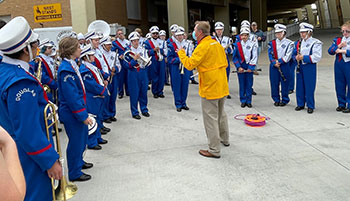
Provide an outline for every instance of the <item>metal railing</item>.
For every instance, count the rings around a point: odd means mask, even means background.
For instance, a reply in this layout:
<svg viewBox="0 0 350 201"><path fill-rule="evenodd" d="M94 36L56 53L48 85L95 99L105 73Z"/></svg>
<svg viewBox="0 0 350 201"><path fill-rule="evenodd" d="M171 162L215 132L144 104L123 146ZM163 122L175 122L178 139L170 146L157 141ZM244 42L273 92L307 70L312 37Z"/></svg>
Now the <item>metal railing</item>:
<svg viewBox="0 0 350 201"><path fill-rule="evenodd" d="M293 24L291 24L287 25L287 32L286 37L288 37L293 36L293 35L298 33L299 31L299 25L295 23ZM269 42L270 41L274 39L275 39L275 37L274 30L271 31L264 32L265 36L266 34L266 41L262 43L262 50L266 49Z"/></svg>

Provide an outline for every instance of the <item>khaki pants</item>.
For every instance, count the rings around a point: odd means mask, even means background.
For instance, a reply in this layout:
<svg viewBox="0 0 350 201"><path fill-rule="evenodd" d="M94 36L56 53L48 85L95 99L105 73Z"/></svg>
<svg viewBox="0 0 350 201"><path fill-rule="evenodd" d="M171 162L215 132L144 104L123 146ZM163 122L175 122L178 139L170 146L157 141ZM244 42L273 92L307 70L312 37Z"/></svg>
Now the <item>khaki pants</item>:
<svg viewBox="0 0 350 201"><path fill-rule="evenodd" d="M224 105L226 97L219 99L209 100L202 97L202 109L204 125L206 133L208 140L209 149L208 151L214 155L219 156L221 147L220 142L221 140L225 143L229 143L229 133L227 116L224 110Z"/></svg>

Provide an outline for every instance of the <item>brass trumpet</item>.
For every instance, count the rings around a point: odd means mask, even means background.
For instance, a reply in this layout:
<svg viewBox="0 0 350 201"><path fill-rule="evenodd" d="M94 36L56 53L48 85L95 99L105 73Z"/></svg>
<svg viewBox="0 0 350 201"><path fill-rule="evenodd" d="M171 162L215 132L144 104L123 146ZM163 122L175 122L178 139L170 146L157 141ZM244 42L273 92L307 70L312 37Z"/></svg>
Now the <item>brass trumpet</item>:
<svg viewBox="0 0 350 201"><path fill-rule="evenodd" d="M56 134L56 148L57 152L59 155L59 160L63 168L63 162L64 160L61 154L62 154L61 150L59 134L58 129L58 119L56 111L56 107L53 103L49 102L46 106L44 110L44 114L46 133L47 137L49 141L51 140L50 136L50 129L52 126L55 130ZM63 172L63 176L61 180L59 182L57 187L55 187L54 180L55 179L51 178L52 191L53 197L53 201L66 201L66 200L71 198L76 194L78 189L77 185L71 182L67 182L67 180L64 175L64 169Z"/></svg>

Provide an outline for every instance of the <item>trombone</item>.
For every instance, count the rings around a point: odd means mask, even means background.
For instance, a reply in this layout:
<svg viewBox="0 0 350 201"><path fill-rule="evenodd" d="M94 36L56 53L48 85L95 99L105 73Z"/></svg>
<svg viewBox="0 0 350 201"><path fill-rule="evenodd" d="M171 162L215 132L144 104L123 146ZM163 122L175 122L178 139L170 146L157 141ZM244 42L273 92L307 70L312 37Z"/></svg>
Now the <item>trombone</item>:
<svg viewBox="0 0 350 201"><path fill-rule="evenodd" d="M59 155L59 160L63 168L63 164L64 158L63 160L62 154L58 129L58 117L56 111L56 107L53 103L49 102L46 106L44 110L44 116L46 132L47 137L50 142L51 140L50 129L52 126L55 130L56 134L56 149ZM78 189L76 184L74 184L71 182L67 182L67 180L64 175L64 169L63 172L63 176L61 180L59 182L57 187L55 187L54 180L55 179L51 178L53 201L65 201L68 199L72 198L76 193Z"/></svg>

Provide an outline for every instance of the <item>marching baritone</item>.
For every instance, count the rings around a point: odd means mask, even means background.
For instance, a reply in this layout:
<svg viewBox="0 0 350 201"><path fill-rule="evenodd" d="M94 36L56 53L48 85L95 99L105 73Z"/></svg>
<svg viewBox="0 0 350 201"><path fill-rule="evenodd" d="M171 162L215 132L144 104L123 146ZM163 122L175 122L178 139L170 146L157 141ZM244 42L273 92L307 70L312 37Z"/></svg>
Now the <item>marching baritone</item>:
<svg viewBox="0 0 350 201"><path fill-rule="evenodd" d="M176 40L173 42L169 42L168 47L169 51L168 60L170 67L171 85L174 97L174 101L177 111L181 113L182 109L186 110L190 110L186 103L188 92L190 73L183 65L180 61L178 56L177 51L179 47L185 49L186 55L190 57L193 50L190 49L190 45L184 38L185 29L179 25L175 33Z"/></svg>
<svg viewBox="0 0 350 201"><path fill-rule="evenodd" d="M139 61L142 59L148 59L148 52L146 49L139 45L139 36L137 32L133 32L129 34L128 38L131 42L131 45L128 54L125 54L122 62L126 63L122 66L128 66L127 71L128 69L128 80L130 96L130 105L132 117L138 120L142 117L139 115L138 104L140 105L141 112L143 116L148 117L150 116L147 106L148 98L147 100L148 82L148 77L146 68L148 64Z"/></svg>
<svg viewBox="0 0 350 201"><path fill-rule="evenodd" d="M88 137L88 125L93 123L92 119L88 116L87 108L86 91L83 80L79 71L79 67L75 60L80 57L81 49L78 40L74 38L66 37L59 42L59 51L62 61L59 67L58 74L59 98L60 105L59 106L59 116L60 120L64 125L66 133L68 137L67 153L68 175L70 181L86 181L91 179L91 176L82 172L82 169L91 166L91 163L85 163L83 159L83 153L86 148Z"/></svg>
<svg viewBox="0 0 350 201"><path fill-rule="evenodd" d="M52 188L50 178L58 179L62 179L62 168L59 160L59 155L55 150L53 144L47 139L44 116L44 109L49 101L47 96L40 82L29 71L29 66L28 62L36 56L38 45L38 34L33 32L25 18L20 16L14 18L0 30L0 49L3 53L3 57L0 63L0 94L1 98L0 103L0 124L12 137L16 143L18 149L18 153L25 177L27 189L25 197L25 201L52 200Z"/></svg>
<svg viewBox="0 0 350 201"><path fill-rule="evenodd" d="M215 26L215 34L214 39L217 41L224 47L226 55L228 65L226 69L227 79L228 83L229 81L229 77L231 72L230 70L230 66L229 55L233 53L232 44L233 44L232 39L226 36L223 36L224 26L225 25L221 22L216 22L214 26ZM231 97L229 94L226 98L231 99Z"/></svg>
<svg viewBox="0 0 350 201"><path fill-rule="evenodd" d="M334 38L333 43L328 50L330 55L336 55L334 66L335 86L338 103L338 108L337 106L336 111L346 113L350 113L350 94L349 90L350 84L350 21L348 21L342 25L341 30L343 37L338 37Z"/></svg>
<svg viewBox="0 0 350 201"><path fill-rule="evenodd" d="M299 24L300 28L299 32L300 32L301 39L295 42L295 47L293 53L293 60L298 63L297 72L296 94L297 102L297 106L295 109L297 112L305 108L305 102L308 108L307 113L312 114L315 107L315 103L314 96L316 85L316 67L317 63L321 60L322 56L322 42L317 39L312 37L313 31L313 25L304 22Z"/></svg>
<svg viewBox="0 0 350 201"><path fill-rule="evenodd" d="M255 68L257 61L257 43L249 39L250 31L249 27L243 27L240 31L240 41L236 42L234 45L233 62L237 69L237 72L239 84L239 91L241 106L242 108L246 107L252 108L252 100L253 72Z"/></svg>
<svg viewBox="0 0 350 201"><path fill-rule="evenodd" d="M149 55L152 56L152 63L148 70L149 70L149 77L151 81L152 85L151 89L153 94L154 98L164 98L165 96L164 97L163 91L165 83L165 62L164 57L165 55L164 50L162 46L162 40L159 39L159 28L156 26L152 26L150 29L151 35L152 33L152 38L145 41L145 48L149 51Z"/></svg>
<svg viewBox="0 0 350 201"><path fill-rule="evenodd" d="M98 144L105 144L109 141L102 139L100 131L103 127L103 117L104 99L108 97L108 88L107 90L108 81L104 80L98 68L91 63L95 60L95 52L90 44L85 46L81 53L80 59L83 61L80 67L80 71L86 90L87 109L88 113L96 116L95 118L98 124L98 128L96 130L93 134L89 134L88 139L88 148L90 149L99 150L103 148Z"/></svg>
<svg viewBox="0 0 350 201"><path fill-rule="evenodd" d="M286 38L286 26L281 24L277 24L273 27L275 28L275 33L276 39L269 42L268 49L268 54L270 62L270 70L269 72L270 76L271 96L274 102L274 106L284 106L288 104L290 100L289 97L289 90L290 68L292 68L292 62L291 58L293 51L294 46L292 41ZM281 96L279 95L281 90Z"/></svg>

